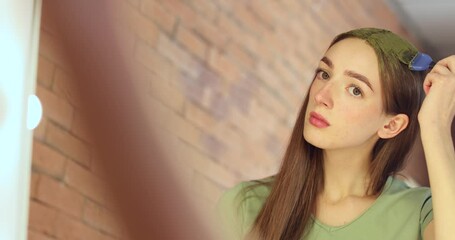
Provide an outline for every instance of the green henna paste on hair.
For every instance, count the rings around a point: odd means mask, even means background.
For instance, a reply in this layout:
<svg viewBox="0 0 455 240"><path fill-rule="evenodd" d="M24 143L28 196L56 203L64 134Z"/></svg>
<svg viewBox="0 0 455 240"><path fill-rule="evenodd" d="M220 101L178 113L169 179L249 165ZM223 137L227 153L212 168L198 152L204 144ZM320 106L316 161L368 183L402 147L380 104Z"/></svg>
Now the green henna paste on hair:
<svg viewBox="0 0 455 240"><path fill-rule="evenodd" d="M365 40L376 52L378 56L382 55L387 59L389 63L399 64L399 62L404 64L410 68L411 63L414 58L419 52L417 48L412 44L408 41L402 38L396 34L390 31L385 29L371 28L359 28L341 34L337 36L334 40L335 41L340 38L345 38L345 36L354 37ZM396 61L397 58L400 62ZM384 54L379 54L381 52ZM380 65L382 65L380 60ZM384 66L380 66L381 68Z"/></svg>

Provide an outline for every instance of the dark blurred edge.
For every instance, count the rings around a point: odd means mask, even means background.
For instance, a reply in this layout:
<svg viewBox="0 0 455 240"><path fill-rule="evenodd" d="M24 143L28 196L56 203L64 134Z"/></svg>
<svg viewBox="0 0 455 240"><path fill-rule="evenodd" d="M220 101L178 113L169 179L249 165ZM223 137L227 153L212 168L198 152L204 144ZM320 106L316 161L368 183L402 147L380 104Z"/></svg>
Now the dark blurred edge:
<svg viewBox="0 0 455 240"><path fill-rule="evenodd" d="M88 123L89 131L95 145L99 163L105 173L121 215L130 236L134 239L210 239L208 233L198 215L184 195L164 157L151 130L148 126L145 116L134 93L132 76L128 72L128 68L121 56L119 47L115 37L113 22L109 18L110 1L104 0L80 0L76 1L64 0L54 1L44 0L42 4L48 4L49 13L57 27L62 44L73 72L76 86L81 97L81 111Z"/></svg>

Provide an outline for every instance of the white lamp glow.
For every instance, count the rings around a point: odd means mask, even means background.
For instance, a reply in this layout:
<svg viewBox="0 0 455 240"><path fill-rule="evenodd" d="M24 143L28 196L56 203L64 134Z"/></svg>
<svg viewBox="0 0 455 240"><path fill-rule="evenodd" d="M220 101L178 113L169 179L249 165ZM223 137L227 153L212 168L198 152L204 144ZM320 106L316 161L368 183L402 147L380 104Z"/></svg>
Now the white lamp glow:
<svg viewBox="0 0 455 240"><path fill-rule="evenodd" d="M37 127L42 117L42 107L41 103L39 99L36 95L29 95L28 100L27 119L27 127L30 131Z"/></svg>

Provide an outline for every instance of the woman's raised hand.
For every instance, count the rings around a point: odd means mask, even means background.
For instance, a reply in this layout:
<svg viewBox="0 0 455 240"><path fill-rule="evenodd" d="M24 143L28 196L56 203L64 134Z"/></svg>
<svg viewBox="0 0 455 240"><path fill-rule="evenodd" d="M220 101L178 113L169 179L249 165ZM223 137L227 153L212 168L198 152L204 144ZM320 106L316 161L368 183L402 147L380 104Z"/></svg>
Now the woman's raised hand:
<svg viewBox="0 0 455 240"><path fill-rule="evenodd" d="M418 115L418 119L421 127L430 128L446 131L450 131L453 118L455 114L455 55L452 55L437 62L431 71L427 75L424 81L423 86L426 96Z"/></svg>

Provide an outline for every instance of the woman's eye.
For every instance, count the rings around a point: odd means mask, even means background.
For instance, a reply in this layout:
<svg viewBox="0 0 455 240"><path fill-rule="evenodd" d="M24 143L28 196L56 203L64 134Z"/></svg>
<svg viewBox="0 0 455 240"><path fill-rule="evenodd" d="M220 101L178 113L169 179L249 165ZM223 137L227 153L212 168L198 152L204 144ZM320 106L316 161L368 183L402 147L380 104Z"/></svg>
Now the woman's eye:
<svg viewBox="0 0 455 240"><path fill-rule="evenodd" d="M328 73L324 72L322 72L322 78L324 79L328 79L329 77Z"/></svg>
<svg viewBox="0 0 455 240"><path fill-rule="evenodd" d="M353 85L349 87L348 90L352 95L357 97L362 96L363 96L363 94L361 90L358 86Z"/></svg>
<svg viewBox="0 0 455 240"><path fill-rule="evenodd" d="M330 75L325 71L321 69L317 69L316 71L316 75L320 78L327 80L329 77L330 79Z"/></svg>

